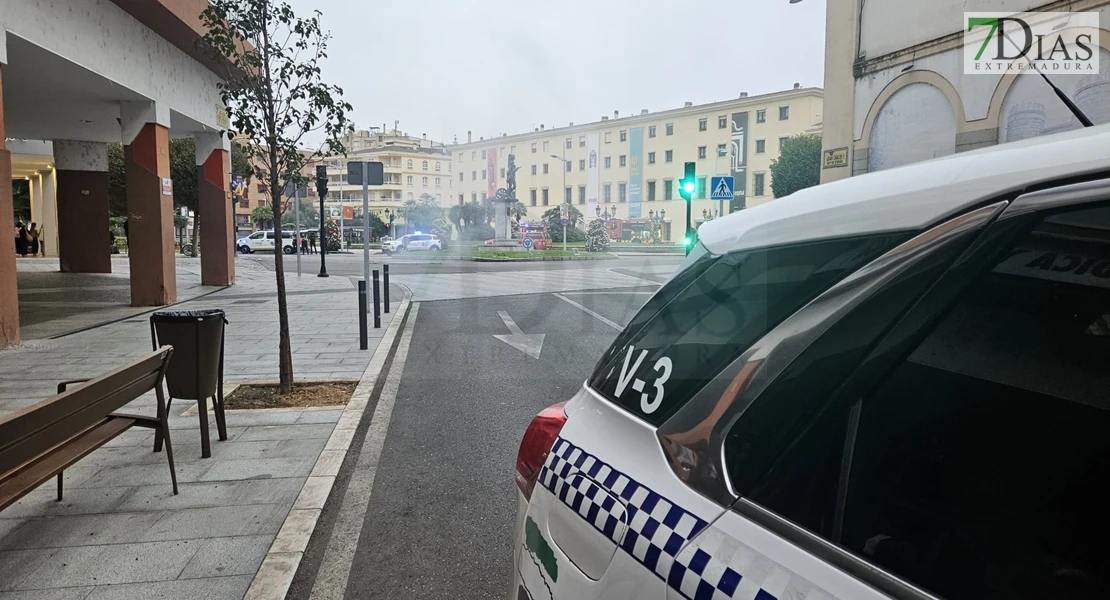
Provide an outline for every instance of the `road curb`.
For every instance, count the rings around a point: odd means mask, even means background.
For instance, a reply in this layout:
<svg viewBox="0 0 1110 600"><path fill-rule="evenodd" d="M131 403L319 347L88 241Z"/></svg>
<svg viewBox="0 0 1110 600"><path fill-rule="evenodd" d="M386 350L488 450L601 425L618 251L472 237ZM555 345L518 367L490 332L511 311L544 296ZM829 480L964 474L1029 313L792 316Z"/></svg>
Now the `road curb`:
<svg viewBox="0 0 1110 600"><path fill-rule="evenodd" d="M490 258L474 257L469 259L473 262L511 262L515 263L522 262L570 261L606 260L617 259L616 255L609 255L607 256L581 256L559 257L519 258Z"/></svg>
<svg viewBox="0 0 1110 600"><path fill-rule="evenodd" d="M383 370L412 305L410 293L403 299L333 431L267 553L243 599L246 600L284 600L292 583L321 513L334 485L337 474L347 454L356 429L362 419L371 394L380 377L385 377Z"/></svg>

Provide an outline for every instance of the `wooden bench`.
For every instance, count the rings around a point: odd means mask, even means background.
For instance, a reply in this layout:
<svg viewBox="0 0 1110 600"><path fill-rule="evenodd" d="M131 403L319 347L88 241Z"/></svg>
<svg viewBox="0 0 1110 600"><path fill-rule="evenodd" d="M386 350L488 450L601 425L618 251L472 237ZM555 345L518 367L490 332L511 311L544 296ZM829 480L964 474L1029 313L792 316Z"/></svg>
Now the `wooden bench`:
<svg viewBox="0 0 1110 600"><path fill-rule="evenodd" d="M0 418L0 510L4 509L51 478L57 476L57 499L62 500L64 470L106 443L134 426L152 428L164 438L174 495L178 492L169 434L167 409L162 384L173 348L166 346L138 360L97 378L66 381L58 385L58 394L34 405ZM157 417L122 414L113 412L153 389L157 394Z"/></svg>

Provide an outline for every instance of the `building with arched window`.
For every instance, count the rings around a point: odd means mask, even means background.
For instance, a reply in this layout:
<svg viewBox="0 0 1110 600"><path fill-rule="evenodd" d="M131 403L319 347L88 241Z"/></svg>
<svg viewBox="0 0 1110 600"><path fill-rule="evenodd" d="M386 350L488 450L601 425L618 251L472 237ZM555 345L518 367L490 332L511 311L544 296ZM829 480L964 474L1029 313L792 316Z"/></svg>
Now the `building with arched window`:
<svg viewBox="0 0 1110 600"><path fill-rule="evenodd" d="M847 0L826 4L825 102L822 183L974 149L1082 127L1078 120L1023 57L1013 61L1014 69L979 73L964 72L964 25L967 2L952 0L908 4L902 0ZM1031 13L1022 18L1060 35L1089 33L1100 58L1099 73L1050 71L1048 75L1094 124L1110 123L1110 28L1083 27L1080 17L1040 15L1036 13L1078 11L1098 13L1102 24L1110 23L1110 0L1091 0L1066 4L1041 0L1017 0L1005 4L1007 10ZM802 2L798 10L816 9L818 5Z"/></svg>

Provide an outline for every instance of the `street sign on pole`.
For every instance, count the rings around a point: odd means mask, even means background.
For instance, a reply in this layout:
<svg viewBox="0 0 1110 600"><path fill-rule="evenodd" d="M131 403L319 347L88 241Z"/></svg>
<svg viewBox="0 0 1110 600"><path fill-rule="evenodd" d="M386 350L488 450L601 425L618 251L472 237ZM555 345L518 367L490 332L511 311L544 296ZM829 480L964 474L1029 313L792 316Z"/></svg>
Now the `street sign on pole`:
<svg viewBox="0 0 1110 600"><path fill-rule="evenodd" d="M362 216L363 226L363 237L364 279L369 286L370 278L370 268L369 245L370 230L369 219L369 203L368 186L370 181L369 164L377 164L378 185L382 184L382 162L372 163L363 162L358 164L361 168L359 175L359 180L362 184L363 200L363 212ZM348 163L349 174L351 170L351 165L357 163Z"/></svg>
<svg viewBox="0 0 1110 600"><path fill-rule="evenodd" d="M711 178L711 200L732 200L734 196L734 177L730 176L716 176Z"/></svg>
<svg viewBox="0 0 1110 600"><path fill-rule="evenodd" d="M566 252L567 248L567 227L569 219L569 206L565 201L560 207L561 222L563 229L563 251Z"/></svg>
<svg viewBox="0 0 1110 600"><path fill-rule="evenodd" d="M299 184L291 181L286 183L285 190L285 196L289 198L295 198L298 196L305 196L307 192L307 184L303 183Z"/></svg>
<svg viewBox="0 0 1110 600"><path fill-rule="evenodd" d="M293 235L293 244L297 259L297 275L301 277L301 268L300 233L300 206L299 202L302 186L296 186L294 200L295 226L295 232ZM281 236L280 231L274 235Z"/></svg>
<svg viewBox="0 0 1110 600"><path fill-rule="evenodd" d="M380 162L347 162L348 172L347 177L349 185L383 185L384 181L384 165Z"/></svg>

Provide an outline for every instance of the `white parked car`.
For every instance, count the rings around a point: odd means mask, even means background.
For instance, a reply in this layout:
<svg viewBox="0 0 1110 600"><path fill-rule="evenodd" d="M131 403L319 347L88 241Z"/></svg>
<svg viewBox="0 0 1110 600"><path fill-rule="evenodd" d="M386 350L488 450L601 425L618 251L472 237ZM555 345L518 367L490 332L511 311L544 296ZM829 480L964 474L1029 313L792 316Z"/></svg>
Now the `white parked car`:
<svg viewBox="0 0 1110 600"><path fill-rule="evenodd" d="M704 224L694 253L619 334L574 398L540 412L525 432L516 463L518 499L511 599L837 599L1110 598L1110 518L1101 493L1110 472L1110 188L1110 125L993 147L826 184Z"/></svg>
<svg viewBox="0 0 1110 600"><path fill-rule="evenodd" d="M261 231L253 233L246 237L237 240L237 246L239 253L248 254L260 251L274 251L276 239L275 232L271 231ZM281 231L280 235L282 239L282 251L286 254L294 254L295 251L292 231Z"/></svg>
<svg viewBox="0 0 1110 600"><path fill-rule="evenodd" d="M388 255L399 252L406 251L438 251L442 249L442 244L438 236L429 234L415 233L402 236L396 239L383 242L381 248L383 253Z"/></svg>

